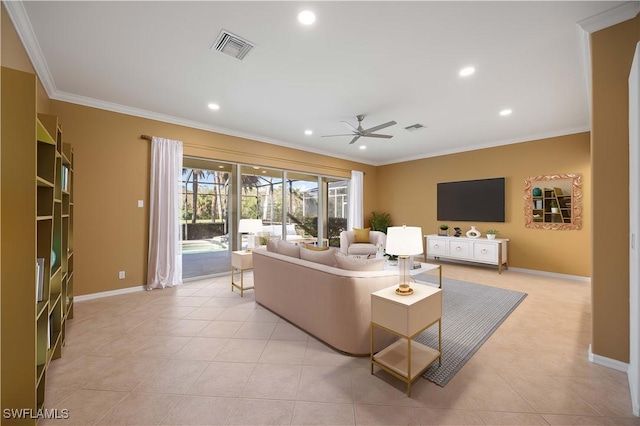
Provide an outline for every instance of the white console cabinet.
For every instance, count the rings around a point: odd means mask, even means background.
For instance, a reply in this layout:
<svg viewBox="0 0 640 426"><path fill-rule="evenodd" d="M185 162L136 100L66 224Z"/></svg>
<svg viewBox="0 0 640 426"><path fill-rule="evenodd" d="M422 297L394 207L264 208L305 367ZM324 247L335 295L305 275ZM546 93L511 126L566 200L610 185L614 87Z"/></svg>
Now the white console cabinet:
<svg viewBox="0 0 640 426"><path fill-rule="evenodd" d="M440 236L435 235L425 235L426 246L425 261L427 257L460 260L488 264L497 265L499 273L501 273L503 264L508 270L508 239L497 239L492 240L482 237L477 238L455 237Z"/></svg>

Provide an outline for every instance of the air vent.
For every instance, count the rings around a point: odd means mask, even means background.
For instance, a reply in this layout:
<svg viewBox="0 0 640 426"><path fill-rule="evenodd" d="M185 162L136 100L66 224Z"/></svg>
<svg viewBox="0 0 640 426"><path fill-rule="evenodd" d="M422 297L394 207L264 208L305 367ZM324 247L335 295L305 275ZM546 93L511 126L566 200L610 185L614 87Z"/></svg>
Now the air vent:
<svg viewBox="0 0 640 426"><path fill-rule="evenodd" d="M406 130L410 132L413 132L426 127L426 126L423 125L419 123L416 123L416 124L409 126L405 127L405 131Z"/></svg>
<svg viewBox="0 0 640 426"><path fill-rule="evenodd" d="M241 60L254 48L254 44L242 38L223 29L212 46L211 48L222 53L237 59Z"/></svg>

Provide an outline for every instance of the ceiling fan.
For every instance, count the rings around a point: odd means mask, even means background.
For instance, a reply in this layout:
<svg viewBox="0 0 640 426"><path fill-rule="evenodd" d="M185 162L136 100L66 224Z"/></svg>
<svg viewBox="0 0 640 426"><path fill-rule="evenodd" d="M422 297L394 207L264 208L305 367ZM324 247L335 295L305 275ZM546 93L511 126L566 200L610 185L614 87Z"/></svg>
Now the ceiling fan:
<svg viewBox="0 0 640 426"><path fill-rule="evenodd" d="M357 115L356 117L358 121L358 126L357 128L345 121L341 121L352 133L348 134L326 135L321 136L324 137L349 136L356 136L348 144L353 144L361 137L385 138L388 139L394 137L391 135L377 134L373 132L375 132L390 126L397 124L396 121L390 121L386 123L375 126L368 129L363 129L361 124L365 116L363 115Z"/></svg>

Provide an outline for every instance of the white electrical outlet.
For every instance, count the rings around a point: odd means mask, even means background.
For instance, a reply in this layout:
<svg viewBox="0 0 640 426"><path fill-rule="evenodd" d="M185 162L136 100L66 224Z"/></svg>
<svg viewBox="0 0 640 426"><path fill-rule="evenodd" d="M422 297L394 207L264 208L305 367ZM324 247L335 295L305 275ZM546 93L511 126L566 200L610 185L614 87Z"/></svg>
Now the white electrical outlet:
<svg viewBox="0 0 640 426"><path fill-rule="evenodd" d="M137 203L138 208L142 208L144 205L143 200L138 200Z"/></svg>
<svg viewBox="0 0 640 426"><path fill-rule="evenodd" d="M125 271L119 271L118 275L119 279L125 279Z"/></svg>

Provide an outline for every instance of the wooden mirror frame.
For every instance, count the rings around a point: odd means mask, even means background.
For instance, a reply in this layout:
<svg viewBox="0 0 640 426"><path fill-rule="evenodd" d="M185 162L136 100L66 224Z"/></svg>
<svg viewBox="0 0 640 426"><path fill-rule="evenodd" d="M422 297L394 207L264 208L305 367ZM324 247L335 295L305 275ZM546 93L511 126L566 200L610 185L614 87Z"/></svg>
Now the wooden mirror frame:
<svg viewBox="0 0 640 426"><path fill-rule="evenodd" d="M581 229L582 223L582 178L580 174L576 173L568 174L545 175L529 177L525 181L524 197L525 227L529 228L558 230L576 230ZM571 223L558 223L538 222L534 221L533 212L533 200L532 189L537 186L542 182L548 185L556 180L571 180Z"/></svg>

